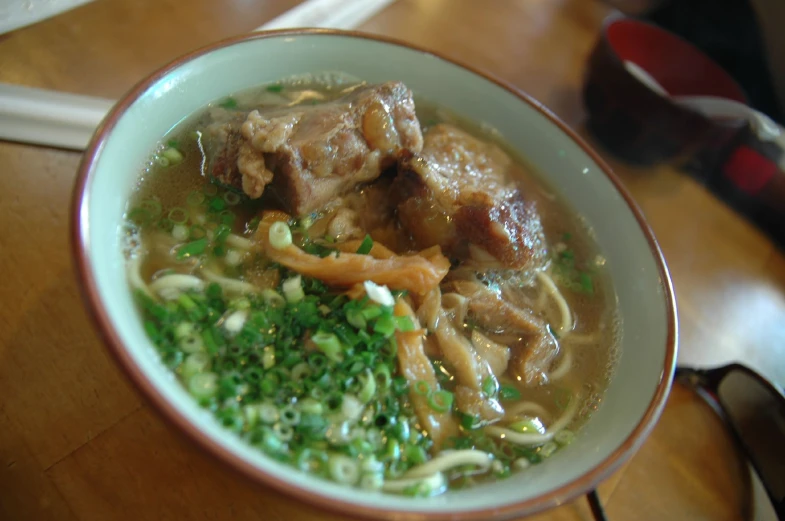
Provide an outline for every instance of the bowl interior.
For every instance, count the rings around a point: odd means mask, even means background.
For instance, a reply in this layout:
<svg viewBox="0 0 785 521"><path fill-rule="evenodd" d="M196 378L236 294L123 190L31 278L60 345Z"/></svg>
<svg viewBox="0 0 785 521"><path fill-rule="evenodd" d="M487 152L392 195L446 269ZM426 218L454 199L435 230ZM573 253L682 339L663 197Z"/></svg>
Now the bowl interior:
<svg viewBox="0 0 785 521"><path fill-rule="evenodd" d="M635 448L659 412L671 375L675 347L668 328L675 335L668 279L631 207L587 151L571 139L544 113L496 83L448 61L411 48L345 34L305 33L257 36L235 41L207 53L198 53L153 77L117 106L84 162L87 175L84 194L77 195L77 235L83 243L85 279L100 321L105 319L120 345L117 354L144 390L178 422L229 460L244 461L244 471L274 475L280 487L317 499L326 497L356 506L354 512L407 511L437 514L483 510L485 520L502 511L520 513L557 504L581 492L607 473ZM540 465L507 480L430 499L413 499L359 492L312 478L273 462L218 426L207 412L200 409L159 361L141 326L126 282L119 230L127 199L157 141L179 121L221 96L286 76L317 71L342 71L372 82L402 79L414 92L474 120L484 122L498 129L507 141L546 177L592 225L614 280L623 322L622 353L615 376L600 407L573 444ZM607 466L586 476L605 461Z"/></svg>

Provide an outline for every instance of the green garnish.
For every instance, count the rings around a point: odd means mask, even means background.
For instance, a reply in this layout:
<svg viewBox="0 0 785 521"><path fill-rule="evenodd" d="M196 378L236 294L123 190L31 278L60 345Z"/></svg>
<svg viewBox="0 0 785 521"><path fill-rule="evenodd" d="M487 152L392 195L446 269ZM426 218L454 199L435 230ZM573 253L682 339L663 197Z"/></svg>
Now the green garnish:
<svg viewBox="0 0 785 521"><path fill-rule="evenodd" d="M584 268L577 262L574 251L570 249L566 249L555 254L553 258L553 272L554 278L569 289L576 292L591 295L594 293L594 286L590 270ZM566 241L572 236L568 233L564 233L563 237Z"/></svg>
<svg viewBox="0 0 785 521"><path fill-rule="evenodd" d="M227 98L222 102L218 104L218 106L227 109L232 109L237 108L238 105L235 99L231 97L230 97L228 98Z"/></svg>
<svg viewBox="0 0 785 521"><path fill-rule="evenodd" d="M495 397L499 390L499 384L497 380L494 376L488 376L483 380L481 388L483 392L490 397Z"/></svg>
<svg viewBox="0 0 785 521"><path fill-rule="evenodd" d="M521 393L515 386L505 384L500 386L499 393L499 399L504 400L516 401L521 399Z"/></svg>
<svg viewBox="0 0 785 521"><path fill-rule="evenodd" d="M359 247L356 253L358 254L367 255L371 252L374 243L370 235L366 235Z"/></svg>
<svg viewBox="0 0 785 521"><path fill-rule="evenodd" d="M266 91L272 93L278 93L282 92L284 87L279 84L275 84L277 85L270 85L265 88Z"/></svg>
<svg viewBox="0 0 785 521"><path fill-rule="evenodd" d="M415 403L426 405L434 413L454 415L462 427L457 437L445 441L445 448L485 450L500 462L489 473L502 478L521 466L519 459L535 463L571 440L568 431L546 450L518 446L484 434L482 417L456 411L454 368L439 359L431 362L437 379L408 380L398 367L398 352L405 338L395 333L415 331L416 321L407 316L394 316L393 306L382 306L367 297L351 301L343 291L294 272L255 253L246 254L247 264L265 274L276 270L275 283L253 290L254 274L234 261L238 248L231 233L249 235L256 231L260 218L238 221L248 210L234 193L207 183L176 206L163 207L157 200L144 200L129 210L127 218L140 226L169 231L177 244L175 258L198 260L224 277L238 279L238 284L200 282L189 288L166 288L168 293L149 295L140 290L134 294L142 314L142 326L159 353L161 362L171 369L199 405L214 415L216 422L268 456L326 479L377 490L388 480L404 477L409 470L428 461L433 441L415 413ZM308 236L308 218L290 224L294 242L308 252L320 256L337 255L334 238L312 239ZM521 393L516 386L489 376L480 383L484 394L506 401L520 400ZM594 290L590 274L576 269L575 256L568 249L556 261L584 292ZM451 469L450 482L471 477L476 467ZM375 243L367 234L356 251L367 256ZM556 394L556 404L562 408L570 402L569 390L566 395ZM410 495L429 495L430 489L411 486ZM184 273L183 266L173 265L160 274ZM406 291L392 291L396 299L406 295Z"/></svg>
<svg viewBox="0 0 785 521"><path fill-rule="evenodd" d="M179 261L189 257L201 255L206 251L208 244L207 238L203 238L195 240L180 247L177 251L176 257Z"/></svg>
<svg viewBox="0 0 785 521"><path fill-rule="evenodd" d="M450 411L452 408L454 396L451 392L444 390L440 390L431 394L428 398L428 404L430 408L437 412L444 413Z"/></svg>

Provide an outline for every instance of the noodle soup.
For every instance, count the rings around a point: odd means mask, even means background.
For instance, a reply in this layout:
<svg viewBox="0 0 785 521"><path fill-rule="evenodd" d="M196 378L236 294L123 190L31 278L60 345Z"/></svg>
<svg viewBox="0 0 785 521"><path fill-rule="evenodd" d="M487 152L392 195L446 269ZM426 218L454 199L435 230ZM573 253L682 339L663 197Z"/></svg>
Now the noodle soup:
<svg viewBox="0 0 785 521"><path fill-rule="evenodd" d="M144 325L162 359L201 406L211 411L220 424L270 457L338 483L391 493L428 496L528 469L570 443L601 400L614 368L618 330L615 294L587 224L489 129L466 121L426 100L417 100L416 127L395 106L368 96L384 91L346 81L298 78L221 99L176 127L162 142L141 178L127 212L127 267ZM365 102L369 108L359 116L359 130L369 144L344 145L331 135L330 146L321 149L288 134L273 153L271 122L285 120L318 143L312 108L325 118L337 111L353 110ZM500 190L481 192L502 202L477 203L477 186L447 187L457 193L449 202L430 183L445 169L441 161L459 161L461 169L498 174ZM371 147L364 163L347 175L366 176L322 205L301 196L344 167L342 151ZM294 177L291 149L308 174L329 163L329 171L309 179L305 192L293 182L279 184L265 175ZM410 130L416 153L384 154L394 148L372 147L390 137L366 126L377 119L401 144ZM488 231L464 233L459 222L468 207L472 225L483 221L476 209L483 204L493 209ZM522 241L483 241L483 235L495 234L505 217L501 238L522 236L531 253L521 256ZM390 99L407 106L395 85ZM242 182L236 179L235 164L245 165ZM267 179L264 194L252 183ZM526 212L515 210L522 193ZM261 153L249 159L249 143Z"/></svg>

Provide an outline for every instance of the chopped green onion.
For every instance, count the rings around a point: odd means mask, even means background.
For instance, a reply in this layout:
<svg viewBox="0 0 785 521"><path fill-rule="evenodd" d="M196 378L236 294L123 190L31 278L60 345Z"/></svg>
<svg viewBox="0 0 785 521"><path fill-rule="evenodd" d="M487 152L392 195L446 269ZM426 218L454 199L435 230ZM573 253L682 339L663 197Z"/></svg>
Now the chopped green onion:
<svg viewBox="0 0 785 521"><path fill-rule="evenodd" d="M377 305L369 305L369 306L359 311L360 314L365 321L372 320L379 317L384 313L381 307Z"/></svg>
<svg viewBox="0 0 785 521"><path fill-rule="evenodd" d="M323 354L319 353L314 353L309 356L308 361L309 366L311 367L313 371L320 375L327 365L327 358Z"/></svg>
<svg viewBox="0 0 785 521"><path fill-rule="evenodd" d="M325 404L329 411L334 412L338 411L342 407L343 401L343 395L337 392L336 392L329 395L325 400Z"/></svg>
<svg viewBox="0 0 785 521"><path fill-rule="evenodd" d="M391 312L395 302L395 300L389 288L385 285L379 285L370 280L363 281L364 288L369 299L388 308Z"/></svg>
<svg viewBox="0 0 785 521"><path fill-rule="evenodd" d="M231 233L231 229L228 225L220 224L215 229L213 236L214 241L219 244L223 244Z"/></svg>
<svg viewBox="0 0 785 521"><path fill-rule="evenodd" d="M309 216L302 217L298 222L298 226L304 230L308 230L313 224L313 219L312 215L307 215Z"/></svg>
<svg viewBox="0 0 785 521"><path fill-rule="evenodd" d="M293 304L301 301L306 297L302 287L302 279L300 275L297 275L286 280L282 284L282 289L285 298L288 303Z"/></svg>
<svg viewBox="0 0 785 521"><path fill-rule="evenodd" d="M243 374L246 380L253 384L256 384L262 380L264 376L264 372L260 367L256 366L246 368Z"/></svg>
<svg viewBox="0 0 785 521"><path fill-rule="evenodd" d="M444 390L438 390L428 396L428 404L431 409L437 412L444 413L450 411L452 407L454 398L451 392Z"/></svg>
<svg viewBox="0 0 785 521"><path fill-rule="evenodd" d="M219 284L213 282L208 285L206 289L206 295L210 298L214 299L218 299L222 298L223 294L223 290Z"/></svg>
<svg viewBox="0 0 785 521"><path fill-rule="evenodd" d="M392 383L392 389L395 396L401 396L407 393L408 389L408 383L405 377L399 375L393 378Z"/></svg>
<svg viewBox="0 0 785 521"><path fill-rule="evenodd" d="M207 247L208 243L206 238L202 238L193 241L184 245L177 250L176 258L179 260L182 260L188 257L199 255L205 252Z"/></svg>
<svg viewBox="0 0 785 521"><path fill-rule="evenodd" d="M271 224L269 231L269 240L272 247L277 250L283 250L292 244L292 236L291 231L287 223L280 221Z"/></svg>
<svg viewBox="0 0 785 521"><path fill-rule="evenodd" d="M202 225L194 224L189 229L189 236L192 240L199 239L206 237L206 230Z"/></svg>
<svg viewBox="0 0 785 521"><path fill-rule="evenodd" d="M190 229L183 224L175 224L172 229L172 237L177 241L184 241L188 239L190 234L189 230Z"/></svg>
<svg viewBox="0 0 785 521"><path fill-rule="evenodd" d="M278 421L280 416L279 410L276 406L268 402L264 402L257 405L256 406L258 417L261 422L267 424L272 424Z"/></svg>
<svg viewBox="0 0 785 521"><path fill-rule="evenodd" d="M349 309L346 313L346 319L348 323L358 329L364 329L367 327L367 323L365 319L361 310L355 309Z"/></svg>
<svg viewBox="0 0 785 521"><path fill-rule="evenodd" d="M572 399L572 394L570 390L565 388L561 388L556 391L555 403L558 409L563 410L567 407Z"/></svg>
<svg viewBox="0 0 785 521"><path fill-rule="evenodd" d="M275 85L270 85L265 88L266 91L272 93L281 93L284 87L282 85L278 84L273 84Z"/></svg>
<svg viewBox="0 0 785 521"><path fill-rule="evenodd" d="M388 434L392 434L394 438L403 443L408 442L410 438L411 432L410 428L409 423L405 417L400 416L393 425L391 430Z"/></svg>
<svg viewBox="0 0 785 521"><path fill-rule="evenodd" d="M272 428L273 432L277 437L280 441L286 442L290 441L294 435L294 429L289 425L282 423L275 423Z"/></svg>
<svg viewBox="0 0 785 521"><path fill-rule="evenodd" d="M373 446L367 441L361 438L364 434L364 430L361 428L354 428L351 435L352 439L350 446L350 450L361 456L367 455L373 452Z"/></svg>
<svg viewBox="0 0 785 521"><path fill-rule="evenodd" d="M139 226L143 226L148 224L154 219L148 210L144 208L133 208L128 212L127 217L128 220Z"/></svg>
<svg viewBox="0 0 785 521"><path fill-rule="evenodd" d="M499 390L499 384L496 378L492 374L483 380L481 389L484 393L490 397L495 397Z"/></svg>
<svg viewBox="0 0 785 521"><path fill-rule="evenodd" d="M579 282L581 291L587 294L593 294L594 290L593 283L590 275L582 271L579 276Z"/></svg>
<svg viewBox="0 0 785 521"><path fill-rule="evenodd" d="M195 375L206 371L210 366L210 358L206 353L198 352L187 356L179 369L183 378L188 381Z"/></svg>
<svg viewBox="0 0 785 521"><path fill-rule="evenodd" d="M320 332L316 332L311 338L311 339L321 352L325 354L329 359L339 363L343 360L343 349L340 342L335 334Z"/></svg>
<svg viewBox="0 0 785 521"><path fill-rule="evenodd" d="M220 347L215 333L210 329L205 329L202 333L204 344L208 353L213 354L217 353Z"/></svg>
<svg viewBox="0 0 785 521"><path fill-rule="evenodd" d="M261 221L260 217L257 216L252 219L247 223L246 228L247 233L252 233L256 232Z"/></svg>
<svg viewBox="0 0 785 521"><path fill-rule="evenodd" d="M237 102L234 98L230 97L228 97L222 102L218 104L218 106L227 109L233 109L237 107Z"/></svg>
<svg viewBox="0 0 785 521"><path fill-rule="evenodd" d="M212 197L208 203L209 209L217 212L221 212L226 208L226 204L224 200L220 197Z"/></svg>
<svg viewBox="0 0 785 521"><path fill-rule="evenodd" d="M208 373L198 373L192 376L189 381L188 386L189 391L195 398L200 399L211 398L218 392L218 378L216 374L207 372Z"/></svg>
<svg viewBox="0 0 785 521"><path fill-rule="evenodd" d="M419 380L414 383L414 387L413 387L415 394L422 396L429 396L431 393L431 388L430 384L426 381L422 380Z"/></svg>
<svg viewBox="0 0 785 521"><path fill-rule="evenodd" d="M480 422L479 418L471 415L465 414L461 414L461 426L466 430L471 430L475 429L479 426Z"/></svg>
<svg viewBox="0 0 785 521"><path fill-rule="evenodd" d="M140 207L148 211L153 219L157 218L161 215L162 211L162 206L160 202L156 200L152 199L143 200L140 204Z"/></svg>
<svg viewBox="0 0 785 521"><path fill-rule="evenodd" d="M342 454L334 454L329 457L327 465L330 477L336 482L341 484L352 485L356 484L360 478L360 470L357 462Z"/></svg>
<svg viewBox="0 0 785 521"><path fill-rule="evenodd" d="M528 434L545 434L546 430L541 421L537 418L526 418L521 420L520 420L513 423L508 426L509 429L519 433Z"/></svg>
<svg viewBox="0 0 785 521"><path fill-rule="evenodd" d="M262 356L262 364L264 369L268 370L275 366L275 354L274 350L270 345L264 348Z"/></svg>
<svg viewBox="0 0 785 521"><path fill-rule="evenodd" d="M204 347L204 343L202 338L197 332L193 332L180 338L178 344L180 348L183 352L191 354L196 353L202 351Z"/></svg>
<svg viewBox="0 0 785 521"><path fill-rule="evenodd" d="M290 378L296 382L302 380L310 375L312 371L308 363L302 362L293 367L291 371Z"/></svg>
<svg viewBox="0 0 785 521"><path fill-rule="evenodd" d="M521 392L517 388L512 385L505 384L500 386L499 393L499 398L502 400L508 400L512 401L521 399Z"/></svg>
<svg viewBox="0 0 785 521"><path fill-rule="evenodd" d="M169 219L167 217L163 217L158 221L157 226L162 230L166 232L170 232L173 228L174 227L174 223Z"/></svg>
<svg viewBox="0 0 785 521"><path fill-rule="evenodd" d="M391 382L391 375L389 367L386 365L378 365L374 371L374 376L376 380L376 384L380 391L385 391L390 388Z"/></svg>
<svg viewBox="0 0 785 521"><path fill-rule="evenodd" d="M359 486L361 489L373 491L378 491L383 487L384 483L384 478L381 472L375 472L373 473L366 473L361 476Z"/></svg>
<svg viewBox="0 0 785 521"><path fill-rule="evenodd" d="M374 243L370 235L366 234L366 235L358 249L356 253L358 254L367 255L371 252Z"/></svg>
<svg viewBox="0 0 785 521"><path fill-rule="evenodd" d="M575 438L575 434L571 431L567 429L563 429L554 435L554 441L560 445L565 446L571 444Z"/></svg>
<svg viewBox="0 0 785 521"><path fill-rule="evenodd" d="M180 207L174 207L168 212L168 217L173 223L178 224L183 224L187 222L188 218L188 212L184 209Z"/></svg>
<svg viewBox="0 0 785 521"><path fill-rule="evenodd" d="M396 322L392 316L382 316L374 322L373 331L382 335L386 338L391 337L395 332L396 326Z"/></svg>
<svg viewBox="0 0 785 521"><path fill-rule="evenodd" d="M160 154L168 160L170 165L174 165L178 164L182 162L184 158L181 152L175 148L169 147Z"/></svg>
<svg viewBox="0 0 785 521"><path fill-rule="evenodd" d="M382 431L374 427L370 427L366 432L366 440L377 450L381 448L383 444L384 438Z"/></svg>
<svg viewBox="0 0 785 521"><path fill-rule="evenodd" d="M547 442L539 448L539 453L542 458L546 458L551 456L558 448L557 444L551 441L552 442Z"/></svg>
<svg viewBox="0 0 785 521"><path fill-rule="evenodd" d="M194 325L189 322L182 322L176 325L174 330L174 334L175 338L179 340L193 334L194 332Z"/></svg>
<svg viewBox="0 0 785 521"><path fill-rule="evenodd" d="M374 376L369 369L365 369L365 373L359 376L362 386L358 394L358 397L362 403L369 403L376 393L377 384Z"/></svg>
<svg viewBox="0 0 785 521"><path fill-rule="evenodd" d="M406 332L415 331L415 326L413 320L408 316L400 316L395 318L397 327L399 331Z"/></svg>
<svg viewBox="0 0 785 521"><path fill-rule="evenodd" d="M231 249L227 249L225 256L225 262L227 266L234 267L240 266L243 263L245 254L239 250Z"/></svg>
<svg viewBox="0 0 785 521"><path fill-rule="evenodd" d="M387 443L385 452L381 458L385 461L391 462L400 460L401 456L400 445L396 440L389 439Z"/></svg>
<svg viewBox="0 0 785 521"><path fill-rule="evenodd" d="M204 193L199 191L192 191L188 196L186 201L189 206L198 206L204 203L206 197Z"/></svg>
<svg viewBox="0 0 785 521"><path fill-rule="evenodd" d="M236 219L236 215L232 211L228 210L223 210L225 211L220 212L219 217L218 215L221 224L232 227Z"/></svg>
<svg viewBox="0 0 785 521"><path fill-rule="evenodd" d="M301 417L300 412L291 406L287 406L280 410L280 420L283 424L293 426L299 424Z"/></svg>
<svg viewBox="0 0 785 521"><path fill-rule="evenodd" d="M411 444L407 444L404 451L404 456L407 461L413 465L419 465L423 463L427 460L427 454L423 447L416 445Z"/></svg>
<svg viewBox="0 0 785 521"><path fill-rule="evenodd" d="M235 192L227 191L223 197L225 202L231 206L238 205L241 200L241 196Z"/></svg>
<svg viewBox="0 0 785 521"><path fill-rule="evenodd" d="M269 289L262 290L262 297L266 305L273 307L278 307L286 305L286 300L280 294L273 290Z"/></svg>
<svg viewBox="0 0 785 521"><path fill-rule="evenodd" d="M298 402L298 406L303 414L322 415L324 407L317 399L313 398L304 398Z"/></svg>

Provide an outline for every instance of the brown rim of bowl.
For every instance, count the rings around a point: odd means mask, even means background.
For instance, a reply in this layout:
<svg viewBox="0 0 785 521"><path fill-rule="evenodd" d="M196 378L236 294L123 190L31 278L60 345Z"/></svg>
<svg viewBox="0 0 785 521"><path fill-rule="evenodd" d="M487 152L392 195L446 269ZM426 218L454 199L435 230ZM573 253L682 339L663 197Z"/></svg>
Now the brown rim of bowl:
<svg viewBox="0 0 785 521"><path fill-rule="evenodd" d="M176 426L198 444L235 470L256 481L285 493L291 497L353 518L404 521L438 521L501 520L532 514L561 505L595 488L638 449L655 425L665 405L674 374L677 344L677 316L671 280L660 248L638 206L616 176L601 158L574 131L538 102L507 83L485 72L434 52L391 38L357 32L326 29L285 29L250 34L222 40L180 57L138 83L116 104L99 126L89 144L79 168L71 208L71 228L73 252L82 295L103 339L122 368L149 401L154 404L168 421ZM191 424L162 396L136 365L124 347L101 302L92 272L92 265L87 250L89 240L81 212L89 204L87 188L93 176L95 158L101 151L108 135L124 112L147 88L180 65L219 48L251 40L297 35L314 35L337 36L371 40L411 49L461 67L507 90L545 116L583 149L602 170L625 200L645 236L658 267L665 300L668 325L664 366L656 391L643 417L628 438L604 461L578 478L555 490L531 499L497 508L449 513L436 513L421 511L396 511L359 505L316 494L281 481L230 452Z"/></svg>

